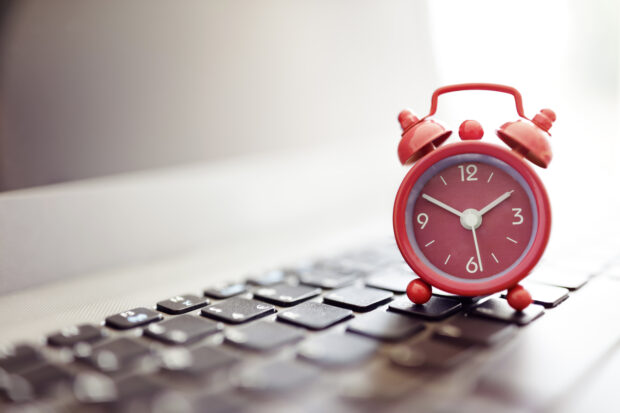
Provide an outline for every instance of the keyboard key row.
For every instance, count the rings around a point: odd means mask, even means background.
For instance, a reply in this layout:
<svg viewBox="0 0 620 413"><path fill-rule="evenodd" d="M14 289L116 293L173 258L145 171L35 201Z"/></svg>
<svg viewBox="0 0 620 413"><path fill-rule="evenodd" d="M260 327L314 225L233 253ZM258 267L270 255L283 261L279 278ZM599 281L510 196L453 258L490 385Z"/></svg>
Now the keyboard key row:
<svg viewBox="0 0 620 413"><path fill-rule="evenodd" d="M253 292L253 298L280 306L293 306L319 295L322 288L330 289L339 288L323 296L323 302L359 312L369 311L391 300L391 296L380 294L377 289L402 295L413 274L404 265L397 252L391 245L389 248L369 250L365 252L356 252L314 262L294 270L276 269L248 277L245 281L218 285L205 289L204 295L216 299L227 299L248 291L247 284L262 287ZM530 277L536 282L528 283L534 302L548 308L555 307L568 297L568 289L579 289L589 278L588 274L569 273L572 278L546 268L541 268ZM256 308L250 311L247 318L244 312L222 309L219 302L208 308L209 298L186 294L172 297L157 303L157 311L177 315L203 308L203 315L217 319L217 310L224 310L219 320L231 323L238 323L253 320ZM404 297L390 304L390 310L434 320L442 319L462 309L458 304L434 299L423 306L412 305ZM105 318L106 326L118 329L129 329L162 320L162 315L148 308L140 307ZM62 331L48 337L48 343L53 346L70 347L80 342L94 342L104 337L100 328L90 325L80 325ZM505 314L501 310L502 304L493 306L491 302L473 310L473 314L482 316L495 314L495 318L522 324L528 319L521 315ZM341 288L368 274L365 284L372 288L349 287ZM292 277L303 285L285 284ZM245 302L234 302L234 307ZM385 265L376 265L385 260ZM256 316L264 315L259 311Z"/></svg>
<svg viewBox="0 0 620 413"><path fill-rule="evenodd" d="M144 331L144 335L168 344L186 344L191 343L222 330L222 324L188 315L184 315L148 326ZM277 320L314 330L324 329L352 317L352 311L317 302L306 302L278 314ZM348 327L349 331L383 340L397 340L421 331L425 326L420 322L412 323L384 312L378 312L356 320ZM229 323L238 324L277 312L274 306L250 299L236 297L203 308L202 315ZM297 339L302 335L275 326L271 323L263 323L240 330L227 332L227 340L240 346L262 350L275 347L287 341ZM380 305L391 299L392 293L380 290L356 287L347 287L325 295L326 302L360 311ZM434 296L426 305L414 305L403 297L392 303L388 309L407 315L433 320L442 319L462 309L462 305L458 300ZM532 306L522 312L514 312L504 300L493 298L473 307L471 315L493 318L497 320L525 325L544 313L538 306ZM103 336L100 329L91 325L83 325L52 335L47 339L51 345L68 346L100 340ZM106 324L116 328L125 329L161 320L161 314L145 308L137 308L106 318ZM297 293L291 300L296 303L301 297L308 298L318 293L317 289L301 286L286 288L281 286L269 290L275 290L275 301L282 300L283 295ZM118 357L94 356L91 362L103 370L116 368ZM444 326L443 336L450 336L457 328L453 326L452 330ZM170 301L183 304L183 295L179 299ZM272 291L261 291L266 296L270 296ZM189 300L195 305L195 300Z"/></svg>
<svg viewBox="0 0 620 413"><path fill-rule="evenodd" d="M450 368L465 356L472 345L488 345L497 343L514 333L514 326L488 320L459 316L436 329L434 337L443 341L427 340L411 345L399 347L389 354L393 363L405 368ZM308 362L325 367L345 367L363 362L374 354L378 346L377 341L355 335L329 333L311 337L298 347L297 356ZM186 374L192 376L201 376L236 363L240 359L220 347L203 346L190 351L182 348L161 352L161 371L170 374ZM272 349L301 340L303 336L301 330L272 322L259 321L253 324L233 329L226 336L227 342L243 348L261 351ZM137 339L118 338L93 347L88 351L83 351L82 360L107 373L121 370L136 364L141 358L152 355L151 351ZM363 331L365 335L379 339L409 336L425 329L420 319L383 311L360 316L355 321L366 321L365 330L353 322L348 326L351 332ZM56 366L33 371L35 376L25 376L29 384L25 387L27 391L13 384L11 396L14 400L24 400L49 391L46 376L61 384L71 379L64 369ZM240 382L241 387L258 391L274 391L285 387L278 378L261 377L261 384L257 387L244 381ZM376 320L385 320L384 330L372 331ZM209 323L210 321L187 315L169 321L187 318ZM254 370L249 373L244 370L241 377L248 379L258 372ZM132 397L142 392L132 390L129 381L122 388L129 386ZM115 397L128 398L117 391ZM286 361L287 366L299 364ZM150 389L145 394L152 394Z"/></svg>
<svg viewBox="0 0 620 413"><path fill-rule="evenodd" d="M151 325L144 330L145 336L170 344L188 344L222 330L222 324L188 315L183 315ZM383 340L397 340L420 331L425 327L421 322L414 322L383 312L377 312L355 320L349 326L349 331ZM317 302L307 302L278 314L277 320L314 330L324 329L353 316L352 311ZM271 314L276 311L274 307L255 300L243 298L233 298L203 308L202 315L229 323L238 324ZM404 296L392 303L389 309L406 315L433 320L442 319L460 310L463 306L458 300L435 296L423 306L411 304ZM358 310L375 307L391 299L392 293L380 290L355 287L348 287L327 294L324 301ZM523 325L530 322L543 313L533 305L523 312L514 312L503 299L490 299L472 309L470 314ZM287 337L284 329L275 331L271 341L267 341L269 334L261 336L260 328L250 327L245 331L229 332L227 340L238 345L260 349L277 346L279 342ZM92 325L82 325L48 336L49 343L56 346L73 346L79 343L94 342L103 338L102 330ZM161 314L145 308L137 308L106 318L106 324L124 329L161 320ZM309 298L318 291L309 287L299 286L293 289L277 288L276 293L298 293L293 300L298 301L299 297ZM276 294L276 301L282 299L282 294ZM261 291L268 296L272 291Z"/></svg>

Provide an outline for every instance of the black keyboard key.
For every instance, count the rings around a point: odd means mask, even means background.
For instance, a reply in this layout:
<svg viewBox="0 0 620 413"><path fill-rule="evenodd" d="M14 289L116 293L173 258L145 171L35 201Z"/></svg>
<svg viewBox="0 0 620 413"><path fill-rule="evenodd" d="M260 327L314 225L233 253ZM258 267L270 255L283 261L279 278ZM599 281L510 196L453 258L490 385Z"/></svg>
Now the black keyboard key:
<svg viewBox="0 0 620 413"><path fill-rule="evenodd" d="M393 293L377 289L351 286L339 289L326 294L322 299L325 303L342 307L348 308L354 311L362 312L369 311L392 300Z"/></svg>
<svg viewBox="0 0 620 413"><path fill-rule="evenodd" d="M421 369L448 369L453 367L467 358L472 355L471 346L456 345L448 342L435 340L425 340L413 345L396 347L390 353L390 358L392 362L399 366L408 368Z"/></svg>
<svg viewBox="0 0 620 413"><path fill-rule="evenodd" d="M56 333L52 334L47 337L47 343L52 346L61 347L72 347L79 343L85 342L86 343L92 343L102 339L104 335L100 327L89 324L83 324L76 326L66 328Z"/></svg>
<svg viewBox="0 0 620 413"><path fill-rule="evenodd" d="M213 304L202 309L202 315L208 317L229 323L237 324L242 323L271 314L277 311L272 305L266 304L256 300L236 297L238 298L231 298L221 302Z"/></svg>
<svg viewBox="0 0 620 413"><path fill-rule="evenodd" d="M239 362L240 358L218 347L208 346L201 346L190 350L183 348L176 348L172 350L168 350L162 353L162 368L165 373L188 375L194 377L204 376L231 366Z"/></svg>
<svg viewBox="0 0 620 413"><path fill-rule="evenodd" d="M149 325L144 331L145 336L161 341L168 344L186 344L194 342L208 335L213 334L223 329L223 325L220 323L191 315L187 314L176 317L167 319L159 323Z"/></svg>
<svg viewBox="0 0 620 413"><path fill-rule="evenodd" d="M243 348L258 351L270 351L283 345L297 341L303 338L304 334L299 329L278 323L266 321L258 321L242 327L228 329L225 334L226 340L231 343Z"/></svg>
<svg viewBox="0 0 620 413"><path fill-rule="evenodd" d="M569 294L569 290L565 288L536 283L527 283L523 285L531 295L534 303L541 305L546 308L552 308L558 305L568 298ZM506 299L506 293L504 292L501 297Z"/></svg>
<svg viewBox="0 0 620 413"><path fill-rule="evenodd" d="M39 349L29 344L19 344L9 349L0 356L0 379L5 375L17 373L33 366L43 361L44 359L43 355Z"/></svg>
<svg viewBox="0 0 620 413"><path fill-rule="evenodd" d="M312 337L299 345L298 352L298 356L313 363L328 367L340 367L349 366L361 363L373 355L377 349L377 342L371 340L360 336L345 334L336 334L332 333Z"/></svg>
<svg viewBox="0 0 620 413"><path fill-rule="evenodd" d="M209 304L209 300L205 298L190 294L185 294L172 297L166 300L161 301L157 303L157 310L163 312L170 314L181 314L201 308Z"/></svg>
<svg viewBox="0 0 620 413"><path fill-rule="evenodd" d="M318 370L310 365L292 361L274 361L251 366L239 372L233 379L237 386L243 390L261 393L278 393L289 392L297 388L305 387L318 377Z"/></svg>
<svg viewBox="0 0 620 413"><path fill-rule="evenodd" d="M416 277L412 272L408 273L398 269L390 269L373 275L366 280L366 285L370 287L377 288L393 292L399 294L405 293L407 285Z"/></svg>
<svg viewBox="0 0 620 413"><path fill-rule="evenodd" d="M442 319L461 310L463 306L460 301L454 299L436 296L432 296L428 302L422 305L413 304L406 296L396 300L390 304L389 309L393 311L420 317L431 320L437 320Z"/></svg>
<svg viewBox="0 0 620 413"><path fill-rule="evenodd" d="M145 325L152 322L158 321L162 319L162 315L154 310L142 307L138 307L124 312L107 317L105 321L107 327L108 326L117 329L128 329L139 326Z"/></svg>
<svg viewBox="0 0 620 413"><path fill-rule="evenodd" d="M120 337L93 346L83 343L78 344L75 348L76 358L81 359L100 370L106 372L113 372L125 369L130 367L151 354L151 350L147 345L135 339L124 337Z"/></svg>
<svg viewBox="0 0 620 413"><path fill-rule="evenodd" d="M311 269L306 272L303 272L300 276L300 282L303 284L326 289L330 289L339 288L344 286L350 284L357 279L358 274L342 274L331 270L321 269Z"/></svg>
<svg viewBox="0 0 620 413"><path fill-rule="evenodd" d="M349 318L353 315L352 311L320 303L309 301L311 302L305 302L297 306L279 313L278 320L302 326L310 329L317 330L323 329Z"/></svg>
<svg viewBox="0 0 620 413"><path fill-rule="evenodd" d="M257 275L248 278L248 283L253 285L265 287L275 285L283 282L287 276L287 272L283 270L276 269Z"/></svg>
<svg viewBox="0 0 620 413"><path fill-rule="evenodd" d="M319 288L300 285L295 286L286 284L282 284L274 286L257 289L253 294L255 298L281 306L290 306L298 304L306 300L316 296L321 293L321 289Z"/></svg>
<svg viewBox="0 0 620 413"><path fill-rule="evenodd" d="M434 333L435 338L446 340L457 344L466 345L472 345L491 346L502 342L514 336L518 329L516 326L492 320L463 315L461 314L449 320L445 323L437 327Z"/></svg>
<svg viewBox="0 0 620 413"><path fill-rule="evenodd" d="M246 285L243 283L233 283L231 284L224 284L218 285L208 288L204 292L205 296L217 299L224 299L232 297L240 294L246 292Z"/></svg>
<svg viewBox="0 0 620 413"><path fill-rule="evenodd" d="M63 368L59 366L45 362L46 363L39 364L16 375L10 376L7 387L5 391L8 398L13 401L19 401L21 402L31 400L37 397L48 395L59 389L63 386L68 386L73 379L73 375Z"/></svg>
<svg viewBox="0 0 620 413"><path fill-rule="evenodd" d="M349 331L381 340L392 341L403 339L418 333L425 329L425 324L420 320L391 312L381 311L377 311L357 317L348 324Z"/></svg>
<svg viewBox="0 0 620 413"><path fill-rule="evenodd" d="M520 325L524 325L528 324L537 318L543 315L544 311L543 307L535 304L530 305L522 311L517 311L512 308L506 300L498 298L491 298L473 308L470 312L471 315L485 317L507 322L514 323Z"/></svg>

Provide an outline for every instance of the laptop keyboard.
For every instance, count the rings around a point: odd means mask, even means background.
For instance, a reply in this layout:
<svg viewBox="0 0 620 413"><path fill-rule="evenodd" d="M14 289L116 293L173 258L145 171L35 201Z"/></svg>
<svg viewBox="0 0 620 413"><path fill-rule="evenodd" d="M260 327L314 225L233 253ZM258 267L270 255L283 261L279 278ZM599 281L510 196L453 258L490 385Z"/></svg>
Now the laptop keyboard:
<svg viewBox="0 0 620 413"><path fill-rule="evenodd" d="M223 285L205 286L204 293L175 291L148 307L137 307L109 316L99 325L81 324L48 334L45 345L18 343L0 357L0 409L24 409L45 407L46 411L172 411L195 412L261 411L261 405L268 411L294 407L299 411L315 411L321 404L294 405L281 395L303 399L304 392L311 392L319 378L334 375L338 394L343 403L359 400L383 401L407 394L419 381L420 373L443 374L461 365L484 349L495 348L515 339L531 324L560 307L596 274L572 274L565 276L548 265L525 280L535 302L521 313L513 312L501 293L486 297L461 297L437 291L425 306L413 305L403 293L412 276L393 244L381 245L294 267L274 270ZM371 381L371 375L380 375L381 381Z"/></svg>

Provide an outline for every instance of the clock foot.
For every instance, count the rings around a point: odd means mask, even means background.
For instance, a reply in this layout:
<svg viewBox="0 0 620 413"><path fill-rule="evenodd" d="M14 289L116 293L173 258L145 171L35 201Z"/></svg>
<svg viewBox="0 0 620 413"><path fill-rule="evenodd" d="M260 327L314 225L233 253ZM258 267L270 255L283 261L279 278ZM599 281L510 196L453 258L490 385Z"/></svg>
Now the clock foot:
<svg viewBox="0 0 620 413"><path fill-rule="evenodd" d="M511 307L518 311L522 311L532 303L532 298L529 292L521 285L517 284L517 285L509 289L506 297L508 302Z"/></svg>
<svg viewBox="0 0 620 413"><path fill-rule="evenodd" d="M431 297L432 291L432 287L427 283L420 279L415 279L408 284L406 291L407 297L415 304L423 304L429 301Z"/></svg>

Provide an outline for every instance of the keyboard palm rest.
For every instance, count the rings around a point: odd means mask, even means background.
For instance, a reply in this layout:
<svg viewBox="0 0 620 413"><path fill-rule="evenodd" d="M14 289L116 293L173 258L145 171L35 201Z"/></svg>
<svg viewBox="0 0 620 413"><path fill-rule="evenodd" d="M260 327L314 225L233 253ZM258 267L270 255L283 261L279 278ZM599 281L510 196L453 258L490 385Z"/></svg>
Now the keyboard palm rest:
<svg viewBox="0 0 620 413"><path fill-rule="evenodd" d="M563 306L559 307L521 331L508 350L496 360L487 365L480 379L477 392L499 398L507 402L529 408L549 407L557 398L568 392L573 385L612 350L620 340L620 306L618 306L618 293L620 289L620 281L605 277L597 277L588 283Z"/></svg>

